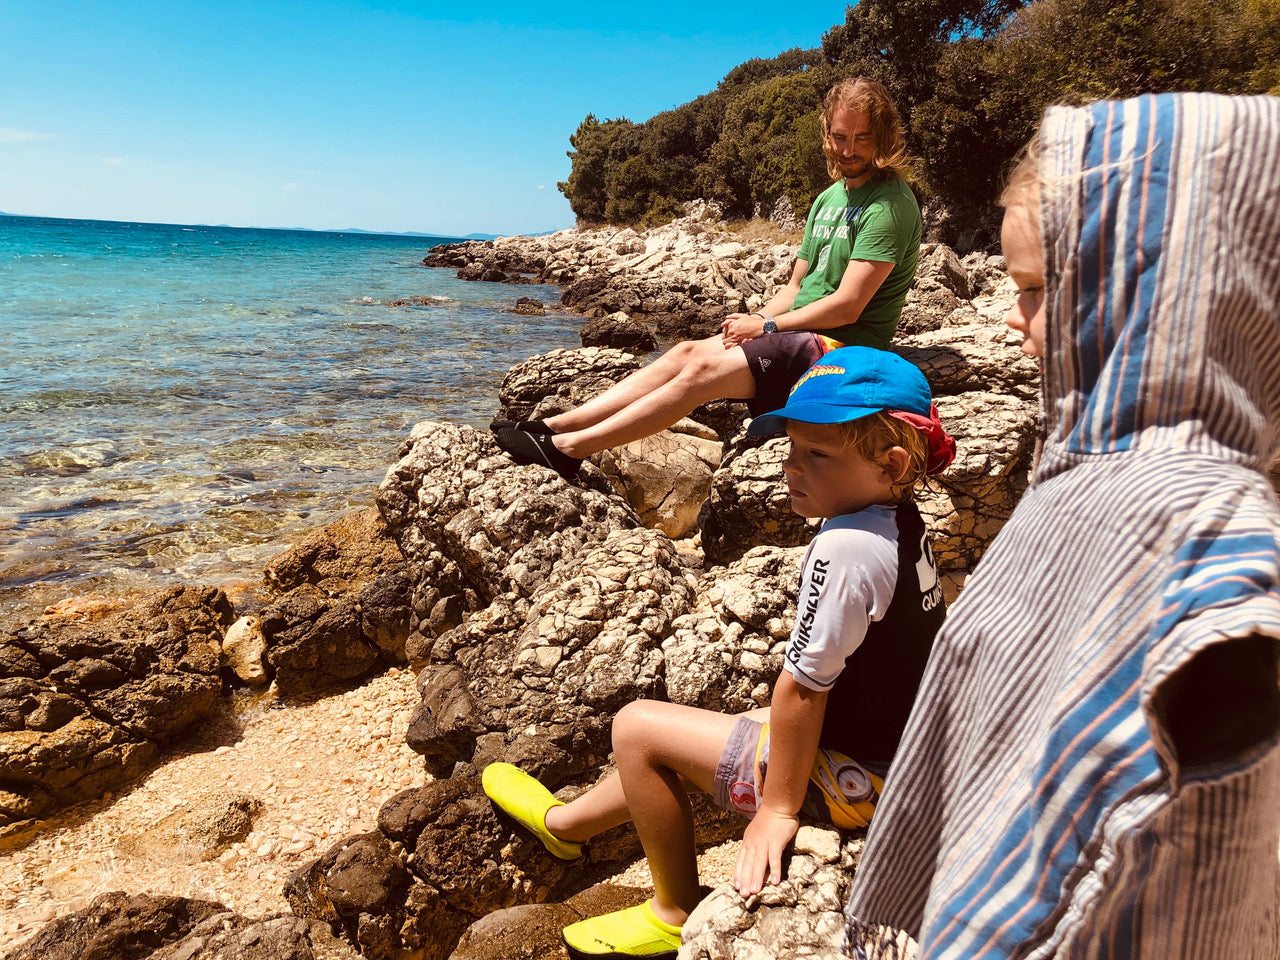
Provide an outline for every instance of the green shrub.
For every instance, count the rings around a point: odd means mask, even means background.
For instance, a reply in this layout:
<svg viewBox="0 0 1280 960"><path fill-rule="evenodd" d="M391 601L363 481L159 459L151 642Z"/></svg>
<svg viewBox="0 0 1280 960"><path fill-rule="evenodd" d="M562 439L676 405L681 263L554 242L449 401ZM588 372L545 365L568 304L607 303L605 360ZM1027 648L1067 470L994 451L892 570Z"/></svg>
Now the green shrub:
<svg viewBox="0 0 1280 960"><path fill-rule="evenodd" d="M784 194L801 214L829 182L821 152L820 111L823 94L839 78L861 74L880 80L895 98L907 127L909 149L920 158L918 193L949 208L954 219L989 214L1008 160L1035 129L1046 106L1168 90L1206 90L1227 93L1280 92L1280 0L1006 0L859 0L821 39L821 48L791 50L771 59L752 59L735 68L708 94L637 125L626 119L600 121L590 114L570 138L571 174L560 187L580 221L651 224L680 214L680 202L701 197L719 202L730 217L767 214Z"/></svg>

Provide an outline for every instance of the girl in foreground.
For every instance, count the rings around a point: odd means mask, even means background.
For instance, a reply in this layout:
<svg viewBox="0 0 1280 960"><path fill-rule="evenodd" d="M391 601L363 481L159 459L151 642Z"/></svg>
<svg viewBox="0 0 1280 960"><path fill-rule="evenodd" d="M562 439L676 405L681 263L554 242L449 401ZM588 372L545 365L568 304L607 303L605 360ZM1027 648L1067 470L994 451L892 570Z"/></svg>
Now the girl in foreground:
<svg viewBox="0 0 1280 960"><path fill-rule="evenodd" d="M974 573L938 639L851 891L845 950L857 957L898 956L889 926L916 936L922 958L1219 958L1271 960L1280 955L1280 697L1280 510L1263 472L1276 455L1280 421L1280 99L1180 93L1048 111L1039 138L1039 154L1023 164L1007 191L1003 243L1019 298L1008 320L1030 354L1043 357L1041 450L1030 488Z"/></svg>
<svg viewBox="0 0 1280 960"><path fill-rule="evenodd" d="M675 957L683 923L701 898L688 789L710 793L721 806L752 816L735 867L735 885L745 897L782 878L782 857L803 816L845 827L866 827L900 735L943 613L942 593L914 496L917 480L948 465L955 446L940 428L924 375L901 357L870 347L845 347L828 353L796 384L784 408L754 419L749 430L758 437L786 428L792 447L784 466L793 509L802 516L828 518L805 554L796 622L769 708L739 717L665 702L635 701L617 714L612 731L616 772L569 804L560 804L540 783L509 764L493 763L483 771L484 788L496 804L536 835L554 856L574 860L587 839L610 827L633 820L649 862L656 895L641 906L582 921L563 930L570 957Z"/></svg>

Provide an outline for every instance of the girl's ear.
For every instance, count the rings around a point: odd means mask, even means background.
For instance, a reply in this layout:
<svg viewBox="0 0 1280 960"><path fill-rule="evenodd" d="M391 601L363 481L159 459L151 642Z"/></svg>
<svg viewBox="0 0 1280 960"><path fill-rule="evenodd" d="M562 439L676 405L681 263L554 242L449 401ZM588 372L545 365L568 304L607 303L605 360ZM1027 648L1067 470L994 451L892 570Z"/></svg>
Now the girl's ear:
<svg viewBox="0 0 1280 960"><path fill-rule="evenodd" d="M892 446L885 451L880 465L890 484L897 484L905 477L910 467L910 455L902 446Z"/></svg>

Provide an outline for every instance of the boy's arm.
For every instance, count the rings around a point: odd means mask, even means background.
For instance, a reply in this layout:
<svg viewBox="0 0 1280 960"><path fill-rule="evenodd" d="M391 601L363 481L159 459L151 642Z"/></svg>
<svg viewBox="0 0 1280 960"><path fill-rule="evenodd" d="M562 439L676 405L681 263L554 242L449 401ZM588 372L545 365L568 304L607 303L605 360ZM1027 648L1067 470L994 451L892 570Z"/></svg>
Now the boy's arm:
<svg viewBox="0 0 1280 960"><path fill-rule="evenodd" d="M771 884L780 883L782 854L798 830L798 817L817 750L828 694L811 690L798 683L787 670L782 670L774 689L769 718L769 760L760 807L746 829L735 865L734 883L741 895L748 896L761 891L766 877Z"/></svg>

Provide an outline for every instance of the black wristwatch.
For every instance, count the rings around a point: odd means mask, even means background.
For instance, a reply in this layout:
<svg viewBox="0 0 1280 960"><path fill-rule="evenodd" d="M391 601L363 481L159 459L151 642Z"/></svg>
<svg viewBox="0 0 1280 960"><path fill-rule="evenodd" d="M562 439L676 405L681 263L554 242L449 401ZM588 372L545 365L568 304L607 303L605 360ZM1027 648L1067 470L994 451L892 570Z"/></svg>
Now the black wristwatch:
<svg viewBox="0 0 1280 960"><path fill-rule="evenodd" d="M779 332L775 319L771 317L765 317L763 324L763 333L768 334Z"/></svg>

